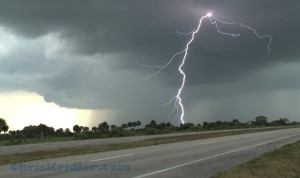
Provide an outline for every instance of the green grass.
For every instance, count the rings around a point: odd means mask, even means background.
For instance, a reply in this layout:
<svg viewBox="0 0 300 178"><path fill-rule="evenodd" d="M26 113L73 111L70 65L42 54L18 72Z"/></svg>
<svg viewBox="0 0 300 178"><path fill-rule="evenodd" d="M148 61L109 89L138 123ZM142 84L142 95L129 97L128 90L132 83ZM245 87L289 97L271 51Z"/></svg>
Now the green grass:
<svg viewBox="0 0 300 178"><path fill-rule="evenodd" d="M90 136L83 133L78 134L74 136L64 137L45 137L44 139L36 138L17 138L2 140L0 138L0 147L2 146L17 145L29 144L42 143L59 142L77 140L95 139L108 138L122 137L133 136L157 135L167 134L184 133L195 132L216 131L222 131L240 129L267 129L276 128L274 127L246 127L228 128L218 129L214 128L210 129L206 129L200 128L200 129L196 127L197 129L186 130L182 131L174 131L164 130L154 129L150 129L146 131L122 131L121 135L108 135L110 134L103 135L96 137L88 137ZM279 126L278 129L285 128L295 128L300 126Z"/></svg>
<svg viewBox="0 0 300 178"><path fill-rule="evenodd" d="M273 151L266 153L258 158L252 160L246 163L233 168L231 170L224 172L218 174L215 178L237 178L241 177L246 178L257 178L261 177L268 178L282 178L289 177L300 178L300 141L296 142L297 143L287 145Z"/></svg>
<svg viewBox="0 0 300 178"><path fill-rule="evenodd" d="M100 145L84 147L68 148L63 148L55 150L40 151L25 153L14 154L8 155L1 155L0 160L0 165L21 162L36 160L46 159L51 158L68 156L75 155L92 153L109 151L116 150L132 148L170 143L187 141L203 139L234 135L250 133L266 131L275 130L279 128L268 128L264 129L254 130L229 131L225 132L205 133L201 133L193 135L187 135L175 136L147 139L139 141L126 143L116 144L104 145Z"/></svg>
<svg viewBox="0 0 300 178"><path fill-rule="evenodd" d="M57 142L66 141L70 141L75 139L72 137L47 137L49 138L39 139L41 138L24 139L25 138L21 139L5 140L1 140L0 142L0 146L18 145L28 144L43 143Z"/></svg>

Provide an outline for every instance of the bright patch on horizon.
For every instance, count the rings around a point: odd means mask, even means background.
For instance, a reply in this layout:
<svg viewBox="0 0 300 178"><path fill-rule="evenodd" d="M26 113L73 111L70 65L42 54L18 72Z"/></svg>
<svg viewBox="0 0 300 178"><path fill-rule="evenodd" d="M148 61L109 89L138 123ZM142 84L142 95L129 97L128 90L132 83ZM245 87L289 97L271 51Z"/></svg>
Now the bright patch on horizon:
<svg viewBox="0 0 300 178"><path fill-rule="evenodd" d="M62 128L68 128L72 130L73 125L78 124L82 125L87 126L89 120L92 114L92 110L72 109L66 108L58 106L54 103L47 103L42 96L35 93L20 91L22 92L18 92L0 93L0 103L1 113L0 117L5 119L10 127L9 130L13 130L22 129L26 126L31 125L38 125L42 123L55 128L55 129Z"/></svg>

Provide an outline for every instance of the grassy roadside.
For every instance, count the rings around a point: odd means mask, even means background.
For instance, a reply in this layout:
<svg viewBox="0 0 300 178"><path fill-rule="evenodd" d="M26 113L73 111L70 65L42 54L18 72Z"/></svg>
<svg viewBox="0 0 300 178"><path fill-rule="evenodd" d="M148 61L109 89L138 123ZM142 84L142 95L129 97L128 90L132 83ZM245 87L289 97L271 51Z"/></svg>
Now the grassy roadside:
<svg viewBox="0 0 300 178"><path fill-rule="evenodd" d="M231 170L224 172L218 174L215 178L241 178L239 177L248 178L254 178L258 177L271 178L276 178L291 177L300 178L300 141L296 142L297 143L286 145L273 151L266 153L260 157L252 160L246 163L233 168Z"/></svg>
<svg viewBox="0 0 300 178"><path fill-rule="evenodd" d="M65 148L54 150L40 151L24 153L15 154L7 155L0 155L0 165L8 164L12 163L29 161L60 157L83 154L93 153L124 149L131 148L147 146L162 144L170 143L187 141L203 139L219 137L226 136L242 134L250 133L268 131L281 129L279 128L265 128L267 129L251 130L227 131L223 132L207 133L201 133L193 135L184 135L178 136L162 137L149 139L133 142L117 144L101 145L91 146L87 147Z"/></svg>
<svg viewBox="0 0 300 178"><path fill-rule="evenodd" d="M71 141L75 139L72 137L54 137L52 138L44 138L43 140L34 138L32 139L23 139L25 140L18 142L20 143L12 143L8 140L0 140L0 146L4 146L17 145L32 144L39 143L49 143L54 142Z"/></svg>
<svg viewBox="0 0 300 178"><path fill-rule="evenodd" d="M257 129L269 129L276 128L280 129L291 128L299 128L300 126L294 125L290 126L278 126L270 127L272 126L262 127L237 127L222 129L204 129L197 127L199 126L194 126L187 130L176 131L152 129L148 129L147 132L140 130L131 131L127 130L122 133L109 133L104 135L93 137L89 137L89 132L85 133L86 132L82 132L77 135L71 135L67 137L66 136L62 137L55 136L45 137L43 139L39 138L1 138L0 136L0 147L5 146L17 145L34 144L42 143L61 142L69 141L84 140L109 138L137 136L158 135L179 134L183 134L193 132L203 133L207 132L216 131L222 132L234 130L236 131L240 130Z"/></svg>

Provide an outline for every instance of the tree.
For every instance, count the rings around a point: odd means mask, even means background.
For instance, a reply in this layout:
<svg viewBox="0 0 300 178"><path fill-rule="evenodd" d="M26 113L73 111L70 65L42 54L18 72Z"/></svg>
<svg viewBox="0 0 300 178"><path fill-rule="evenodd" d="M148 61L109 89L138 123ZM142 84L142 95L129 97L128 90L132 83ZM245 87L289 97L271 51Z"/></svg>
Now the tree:
<svg viewBox="0 0 300 178"><path fill-rule="evenodd" d="M107 133L109 129L109 126L107 122L103 122L99 124L98 127L98 131L102 132L103 133Z"/></svg>
<svg viewBox="0 0 300 178"><path fill-rule="evenodd" d="M111 131L112 129L118 127L115 125L111 125L110 128L111 126Z"/></svg>
<svg viewBox="0 0 300 178"><path fill-rule="evenodd" d="M11 131L11 129L8 133L10 134L8 135L16 135L16 131Z"/></svg>
<svg viewBox="0 0 300 178"><path fill-rule="evenodd" d="M183 130L187 130L191 127L195 125L192 123L186 123L184 124L180 124L180 129Z"/></svg>
<svg viewBox="0 0 300 178"><path fill-rule="evenodd" d="M40 133L40 131L38 127L34 125L28 125L30 126L25 126L21 132L28 138L30 138L38 136Z"/></svg>
<svg viewBox="0 0 300 178"><path fill-rule="evenodd" d="M257 125L267 125L268 124L267 120L268 118L264 116L257 116L255 119L256 126Z"/></svg>
<svg viewBox="0 0 300 178"><path fill-rule="evenodd" d="M206 120L204 123L203 121L203 126L201 127L205 128L209 128L209 124Z"/></svg>
<svg viewBox="0 0 300 178"><path fill-rule="evenodd" d="M92 130L95 132L99 131L98 130L98 128L94 126L93 125Z"/></svg>
<svg viewBox="0 0 300 178"><path fill-rule="evenodd" d="M54 136L55 134L55 129L52 127L47 127L46 132L48 136Z"/></svg>
<svg viewBox="0 0 300 178"><path fill-rule="evenodd" d="M82 127L82 131L85 132L89 132L89 127Z"/></svg>
<svg viewBox="0 0 300 178"><path fill-rule="evenodd" d="M137 122L133 121L135 122L132 122L132 126L134 127L134 131L137 125Z"/></svg>
<svg viewBox="0 0 300 178"><path fill-rule="evenodd" d="M66 127L65 132L67 136L67 137L72 135L72 134L69 128L67 128Z"/></svg>
<svg viewBox="0 0 300 178"><path fill-rule="evenodd" d="M157 125L155 120L151 120L150 123L145 125L145 128L157 128Z"/></svg>
<svg viewBox="0 0 300 178"><path fill-rule="evenodd" d="M57 136L63 136L64 135L64 131L63 128L60 128L56 130L55 133Z"/></svg>
<svg viewBox="0 0 300 178"><path fill-rule="evenodd" d="M40 131L41 139L43 139L45 135L46 137L47 135L47 128L48 128L45 124L41 124L37 126L39 133Z"/></svg>
<svg viewBox="0 0 300 178"><path fill-rule="evenodd" d="M166 129L167 125L165 122L163 122L159 124L159 128L162 130Z"/></svg>
<svg viewBox="0 0 300 178"><path fill-rule="evenodd" d="M151 120L150 123L151 127L154 128L156 127L156 121L155 120Z"/></svg>
<svg viewBox="0 0 300 178"><path fill-rule="evenodd" d="M123 124L122 123L121 128L125 130L126 128L127 130L127 124Z"/></svg>
<svg viewBox="0 0 300 178"><path fill-rule="evenodd" d="M127 125L131 131L132 126L133 128L133 123L131 121L127 123Z"/></svg>
<svg viewBox="0 0 300 178"><path fill-rule="evenodd" d="M138 129L141 125L141 121L137 120L136 123L138 127Z"/></svg>
<svg viewBox="0 0 300 178"><path fill-rule="evenodd" d="M6 125L2 127L4 133L6 133L7 132L9 128L8 125Z"/></svg>
<svg viewBox="0 0 300 178"><path fill-rule="evenodd" d="M286 125L289 121L288 118L281 118L278 120L278 124L282 125Z"/></svg>
<svg viewBox="0 0 300 178"><path fill-rule="evenodd" d="M73 131L76 133L80 133L81 131L81 130L80 126L76 124L76 125L73 126Z"/></svg>
<svg viewBox="0 0 300 178"><path fill-rule="evenodd" d="M167 122L166 126L167 128L171 128L172 124L169 122Z"/></svg>
<svg viewBox="0 0 300 178"><path fill-rule="evenodd" d="M238 119L233 119L231 123L233 124L231 125L238 125L240 123Z"/></svg>
<svg viewBox="0 0 300 178"><path fill-rule="evenodd" d="M3 130L4 133L8 131L9 127L6 122L7 121L1 118L0 119L0 134Z"/></svg>

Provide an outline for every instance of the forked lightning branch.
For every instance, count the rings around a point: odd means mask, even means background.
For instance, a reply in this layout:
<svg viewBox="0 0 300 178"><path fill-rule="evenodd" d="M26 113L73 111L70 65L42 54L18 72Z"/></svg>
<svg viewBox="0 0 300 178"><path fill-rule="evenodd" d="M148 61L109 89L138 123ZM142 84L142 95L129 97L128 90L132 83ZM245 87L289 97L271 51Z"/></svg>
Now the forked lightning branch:
<svg viewBox="0 0 300 178"><path fill-rule="evenodd" d="M218 24L229 25L238 25L243 28L253 31L254 34L260 39L268 39L267 52L268 55L270 51L270 46L272 41L272 37L269 35L259 35L256 29L253 28L242 24L243 23L235 23L222 21L216 18L215 19L210 11L209 13L205 14L207 15L201 17L199 21L198 25L196 29L188 33L181 33L179 34L189 35L191 36L189 41L185 44L185 48L182 50L174 54L167 63L163 64L165 65L156 66L142 65L146 67L157 68L158 70L147 77L151 77L161 72L172 63L174 59L175 59L181 55L184 55L181 59L180 65L178 66L178 70L182 77L181 83L176 95L172 98L171 97L170 101L167 103L170 104L174 103L174 107L172 111L170 112L169 117L169 118L173 116L178 117L179 115L180 121L183 125L185 122L184 118L185 114L185 110L182 101L181 95L183 91L185 84L187 76L186 75L182 68L184 65L187 59L190 45L191 45L194 40L195 36L199 31L201 27L202 23L204 19L208 19L211 23L213 25L216 27L218 33L225 35L230 36L234 38L239 38L241 34L238 34L223 32Z"/></svg>

